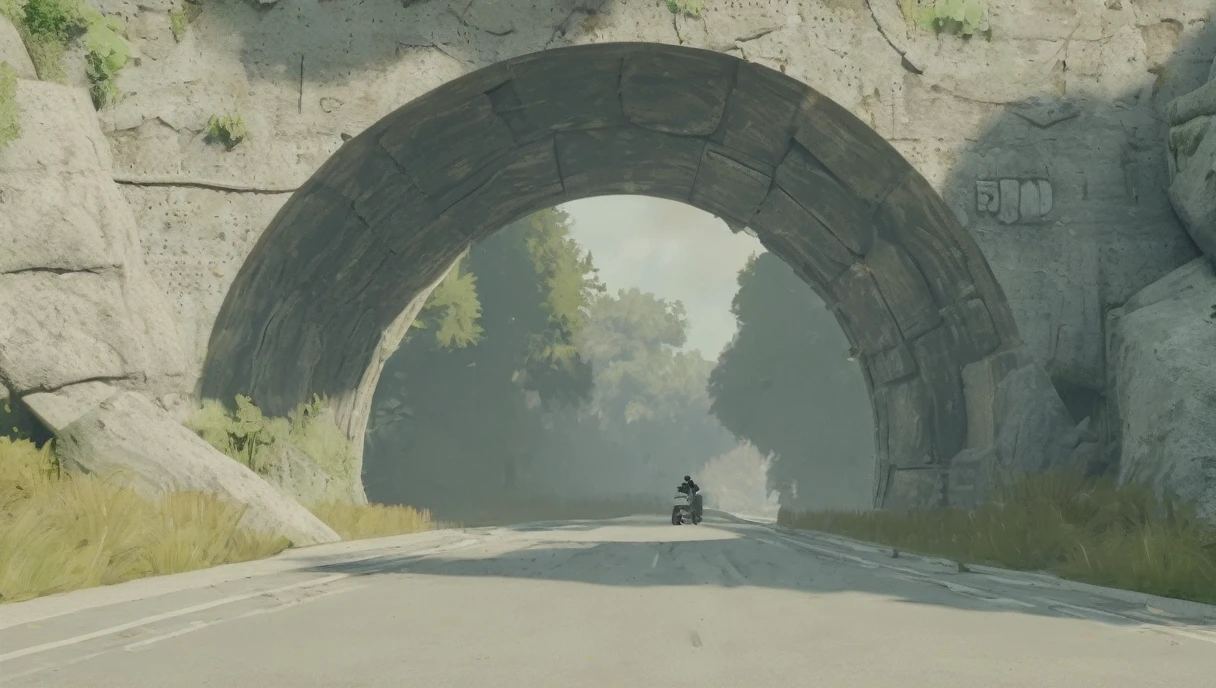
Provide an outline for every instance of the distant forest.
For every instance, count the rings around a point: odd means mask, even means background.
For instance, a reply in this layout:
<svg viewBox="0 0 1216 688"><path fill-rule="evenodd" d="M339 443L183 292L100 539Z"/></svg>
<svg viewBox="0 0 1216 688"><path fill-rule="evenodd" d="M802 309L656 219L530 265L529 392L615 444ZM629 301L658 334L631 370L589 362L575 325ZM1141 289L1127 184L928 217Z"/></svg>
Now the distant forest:
<svg viewBox="0 0 1216 688"><path fill-rule="evenodd" d="M570 499L628 497L668 498L682 475L692 472L721 507L745 510L770 506L777 490L784 505L857 508L868 506L873 470L873 431L869 403L857 364L846 361L848 345L835 320L811 290L779 258L767 253L752 257L738 275L739 290L731 306L739 331L717 361L706 360L698 351L684 351L687 323L683 305L632 288L611 293L600 281L592 259L570 235L571 219L559 209L548 209L508 226L467 253L431 296L403 343L387 363L376 393L365 449L364 483L372 501L429 507L442 518L498 496L555 495Z"/></svg>

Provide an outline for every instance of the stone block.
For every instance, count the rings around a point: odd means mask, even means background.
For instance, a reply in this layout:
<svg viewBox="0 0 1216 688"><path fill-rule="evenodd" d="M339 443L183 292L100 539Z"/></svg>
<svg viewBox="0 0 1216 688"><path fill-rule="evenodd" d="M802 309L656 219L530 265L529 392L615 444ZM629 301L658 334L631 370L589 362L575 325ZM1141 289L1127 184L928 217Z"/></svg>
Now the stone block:
<svg viewBox="0 0 1216 688"><path fill-rule="evenodd" d="M733 159L712 145L706 150L699 169L691 196L692 204L742 226L749 225L757 211L768 195L772 183L771 176Z"/></svg>
<svg viewBox="0 0 1216 688"><path fill-rule="evenodd" d="M712 52L670 51L657 45L654 50L631 55L625 58L621 74L621 103L625 116L635 125L668 133L692 136L708 136L718 129L738 64L728 57Z"/></svg>
<svg viewBox="0 0 1216 688"><path fill-rule="evenodd" d="M854 265L825 288L841 318L842 327L846 328L864 353L883 351L891 348L902 342L898 323L888 307L872 274L864 266Z"/></svg>
<svg viewBox="0 0 1216 688"><path fill-rule="evenodd" d="M806 92L805 86L775 71L756 64L746 63L738 66L737 82L726 107L722 137L722 144L749 157L774 166L780 163L789 149L793 133L793 122L800 103Z"/></svg>
<svg viewBox="0 0 1216 688"><path fill-rule="evenodd" d="M985 503L992 493L995 462L995 454L991 449L983 450L965 449L952 459L947 470L947 482L946 495L949 506L955 508L975 508Z"/></svg>
<svg viewBox="0 0 1216 688"><path fill-rule="evenodd" d="M979 360L997 349L1001 341L990 313L984 301L977 297L944 307L940 311L955 343L961 361L966 364Z"/></svg>
<svg viewBox="0 0 1216 688"><path fill-rule="evenodd" d="M912 170L911 165L875 131L834 101L809 88L795 120L795 139L839 179L862 198L876 204Z"/></svg>
<svg viewBox="0 0 1216 688"><path fill-rule="evenodd" d="M462 199L445 212L442 223L449 231L472 242L486 238L507 224L528 214L560 202L564 193L562 176L558 166L558 152L551 140L540 140L516 149L498 161L497 169L487 182Z"/></svg>
<svg viewBox="0 0 1216 688"><path fill-rule="evenodd" d="M628 120L622 111L620 94L623 52L612 50L598 50L593 53L582 51L566 52L561 61L552 59L553 50L514 59L509 64L511 80L489 93L495 108L521 144L547 137L556 132L587 130L628 125Z"/></svg>
<svg viewBox="0 0 1216 688"><path fill-rule="evenodd" d="M932 401L931 435L936 456L943 460L956 454L965 447L967 428L967 411L961 376L961 366L956 346L948 328L943 326L933 330L912 342L911 347L921 378L926 382Z"/></svg>
<svg viewBox="0 0 1216 688"><path fill-rule="evenodd" d="M841 182L802 145L794 145L776 170L776 183L801 205L817 217L850 251L859 256L866 254L873 240L874 228L872 219L874 207L861 199Z"/></svg>
<svg viewBox="0 0 1216 688"><path fill-rule="evenodd" d="M869 269L887 305L899 326L904 339L914 339L934 328L941 322L940 314L924 278L916 264L906 252L898 246L879 240L874 245L863 262Z"/></svg>
<svg viewBox="0 0 1216 688"><path fill-rule="evenodd" d="M934 508L943 506L948 475L945 470L932 468L910 469L893 468L888 475L889 484L885 492L882 507L895 512L904 512Z"/></svg>
<svg viewBox="0 0 1216 688"><path fill-rule="evenodd" d="M886 433L880 433L877 439L889 465L896 467L915 467L928 465L933 461L930 434L932 403L929 389L924 380L919 377L873 390L876 418L881 418Z"/></svg>
<svg viewBox="0 0 1216 688"><path fill-rule="evenodd" d="M922 271L937 304L943 306L970 297L975 289L962 246L974 241L960 225L950 208L923 178L916 174L910 174L889 194L879 208L874 220L880 238L905 248Z"/></svg>
<svg viewBox="0 0 1216 688"><path fill-rule="evenodd" d="M910 350L906 344L899 344L893 348L870 355L866 359L868 369L875 387L880 387L896 381L903 380L916 374L917 370L916 362Z"/></svg>
<svg viewBox="0 0 1216 688"><path fill-rule="evenodd" d="M1003 378L1014 370L1030 362L1030 358L1022 347L993 354L966 366L961 370L968 420L967 449L982 450L991 446L996 442L996 430L995 403L998 385Z"/></svg>
<svg viewBox="0 0 1216 688"><path fill-rule="evenodd" d="M773 188L760 207L750 223L762 242L773 243L781 248L771 249L802 273L821 290L844 273L855 260L855 256L815 217L779 188Z"/></svg>
<svg viewBox="0 0 1216 688"><path fill-rule="evenodd" d="M690 196L705 149L705 141L696 138L680 137L637 127L627 127L583 132L566 132L557 135L557 153L568 199L611 194L636 194L651 195L686 202Z"/></svg>
<svg viewBox="0 0 1216 688"><path fill-rule="evenodd" d="M418 188L429 195L439 196L464 182L486 165L511 149L515 142L505 121L496 114L490 98L485 95L477 95L427 119L412 119L397 126L389 126L380 136L379 143L405 171Z"/></svg>

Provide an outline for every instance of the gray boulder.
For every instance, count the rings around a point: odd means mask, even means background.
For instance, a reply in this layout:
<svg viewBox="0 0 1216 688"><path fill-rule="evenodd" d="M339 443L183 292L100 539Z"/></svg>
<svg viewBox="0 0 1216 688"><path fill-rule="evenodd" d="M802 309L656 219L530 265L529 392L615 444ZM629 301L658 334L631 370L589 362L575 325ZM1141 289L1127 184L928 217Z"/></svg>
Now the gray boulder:
<svg viewBox="0 0 1216 688"><path fill-rule="evenodd" d="M1199 88L1170 102L1166 109L1166 120L1169 127L1168 142L1170 179L1169 194L1172 204L1192 238L1204 253L1216 257L1216 62L1214 62L1208 81Z"/></svg>
<svg viewBox="0 0 1216 688"><path fill-rule="evenodd" d="M35 393L23 397L23 402L55 435L58 455L66 467L91 474L116 477L151 499L174 491L200 491L216 495L247 508L240 523L251 530L284 535L297 546L339 541L340 537L305 508L240 463L224 456L140 393L121 390L98 381L70 386L55 392Z"/></svg>
<svg viewBox="0 0 1216 688"><path fill-rule="evenodd" d="M168 302L145 268L133 214L112 179L112 160L86 92L78 88L20 79L16 96L22 111L23 135L0 152L0 279L0 380L16 394L50 390L85 380L124 380L150 388L184 375L186 361Z"/></svg>
<svg viewBox="0 0 1216 688"><path fill-rule="evenodd" d="M1112 379L1109 386L1119 425L1119 482L1151 486L1159 495L1170 496L1196 505L1204 519L1216 524L1216 317L1216 271L1208 258L1199 258L1172 272L1133 296L1124 307L1110 311L1108 325L1108 362Z"/></svg>
<svg viewBox="0 0 1216 688"><path fill-rule="evenodd" d="M968 507L980 504L988 498L995 483L1002 478L1035 473L1076 470L1078 461L1087 460L1078 455L1079 448L1096 440L1088 428L1088 418L1079 425L1075 423L1042 365L1022 348L1000 352L966 367L963 372L965 397L967 401L969 424L966 448L952 459L945 479L947 500L951 506Z"/></svg>

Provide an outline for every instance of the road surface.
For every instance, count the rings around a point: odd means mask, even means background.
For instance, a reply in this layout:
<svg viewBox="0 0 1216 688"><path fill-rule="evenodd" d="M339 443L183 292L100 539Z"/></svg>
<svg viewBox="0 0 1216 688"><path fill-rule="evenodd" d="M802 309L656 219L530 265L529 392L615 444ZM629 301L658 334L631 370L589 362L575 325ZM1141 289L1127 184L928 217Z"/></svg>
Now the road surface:
<svg viewBox="0 0 1216 688"><path fill-rule="evenodd" d="M0 686L61 688L337 688L341 687L452 688L663 687L736 688L816 685L828 688L1027 688L1144 688L1216 685L1216 609L987 569L962 572L950 562L914 557L839 539L713 517L699 527L666 525L658 516L461 530L294 550L272 559L0 606Z"/></svg>

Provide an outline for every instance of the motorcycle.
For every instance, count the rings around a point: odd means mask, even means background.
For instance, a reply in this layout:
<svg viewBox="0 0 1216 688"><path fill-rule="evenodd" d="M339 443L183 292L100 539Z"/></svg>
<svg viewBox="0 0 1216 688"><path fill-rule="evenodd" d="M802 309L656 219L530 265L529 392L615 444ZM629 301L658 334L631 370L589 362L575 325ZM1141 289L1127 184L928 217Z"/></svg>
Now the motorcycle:
<svg viewBox="0 0 1216 688"><path fill-rule="evenodd" d="M698 492L690 494L680 492L676 493L671 518L672 525L681 525L685 523L691 523L697 526L703 519L702 495Z"/></svg>

